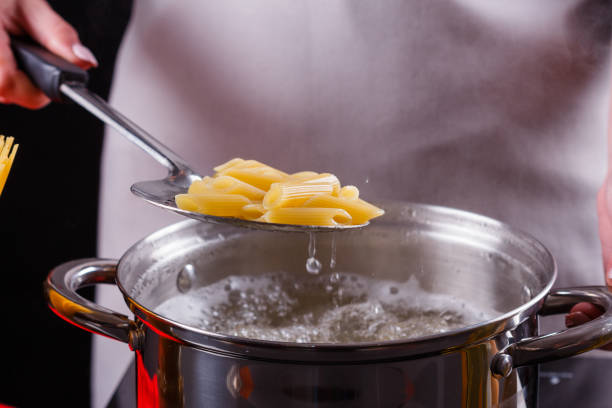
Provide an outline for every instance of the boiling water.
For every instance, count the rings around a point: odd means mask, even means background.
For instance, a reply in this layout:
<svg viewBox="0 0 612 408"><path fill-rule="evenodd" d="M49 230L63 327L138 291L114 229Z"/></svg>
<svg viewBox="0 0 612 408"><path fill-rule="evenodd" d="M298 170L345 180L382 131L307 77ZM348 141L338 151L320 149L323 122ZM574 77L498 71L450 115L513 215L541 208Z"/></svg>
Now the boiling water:
<svg viewBox="0 0 612 408"><path fill-rule="evenodd" d="M435 334L477 323L490 318L459 299L424 292L414 279L401 283L371 279L357 275L335 272L330 275L306 275L302 276L280 273L257 276L231 276L205 287L170 298L155 309L156 313L189 326L217 333L256 339L303 343L331 343L364 342L405 339Z"/></svg>

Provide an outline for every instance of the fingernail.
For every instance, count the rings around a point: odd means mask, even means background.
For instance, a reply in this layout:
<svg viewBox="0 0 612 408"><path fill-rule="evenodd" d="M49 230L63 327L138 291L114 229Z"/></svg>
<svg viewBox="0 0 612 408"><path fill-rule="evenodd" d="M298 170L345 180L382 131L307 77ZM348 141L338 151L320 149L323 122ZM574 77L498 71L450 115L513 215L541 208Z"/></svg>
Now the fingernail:
<svg viewBox="0 0 612 408"><path fill-rule="evenodd" d="M73 45L72 50L75 56L82 60L87 61L95 66L99 65L97 60L91 51L86 47L79 43L77 43Z"/></svg>
<svg viewBox="0 0 612 408"><path fill-rule="evenodd" d="M566 327L570 328L576 326L583 324L589 321L588 317L583 313L581 312L574 312L566 315L565 320Z"/></svg>
<svg viewBox="0 0 612 408"><path fill-rule="evenodd" d="M607 271L606 278L606 282L609 287L612 287L612 268L611 268Z"/></svg>

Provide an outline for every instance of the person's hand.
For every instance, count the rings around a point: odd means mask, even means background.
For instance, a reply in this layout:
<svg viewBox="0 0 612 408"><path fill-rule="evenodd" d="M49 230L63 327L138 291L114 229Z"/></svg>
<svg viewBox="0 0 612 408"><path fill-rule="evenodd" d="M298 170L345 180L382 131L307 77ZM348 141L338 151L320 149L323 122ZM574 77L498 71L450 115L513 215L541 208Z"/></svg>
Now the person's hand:
<svg viewBox="0 0 612 408"><path fill-rule="evenodd" d="M612 291L612 103L609 107L608 142L608 167L607 176L597 195L597 210L599 231L603 260L604 279L609 290ZM565 323L567 327L571 327L583 324L601 315L604 312L599 307L589 303L583 302L575 305L566 316ZM610 343L601 349L612 351L612 343ZM612 88L609 93L612 94Z"/></svg>
<svg viewBox="0 0 612 408"><path fill-rule="evenodd" d="M603 263L606 285L612 291L612 186L610 183L610 177L608 176L599 191L597 198L597 212L598 216L599 230L603 259ZM566 316L565 322L567 327L571 327L583 324L601 315L604 312L597 306L586 302L582 302L575 305ZM612 129L609 129L608 142L610 147L612 147ZM612 342L601 349L612 351Z"/></svg>
<svg viewBox="0 0 612 408"><path fill-rule="evenodd" d="M611 291L612 289L612 180L609 175L600 189L597 198L597 210L599 225L599 232L602 250L604 271L606 284ZM612 129L608 129L608 148L612 150ZM611 161L608 166L612 165ZM608 173L611 173L609 168ZM612 112L610 116L612 119Z"/></svg>
<svg viewBox="0 0 612 408"><path fill-rule="evenodd" d="M597 195L597 210L600 240L601 244L603 260L604 278L608 289L612 291L612 176L612 122L610 122L608 130L608 175ZM599 307L586 302L582 302L575 305L566 316L565 322L567 327L571 327L583 324L601 315L603 312ZM609 344L601 349L612 351L612 343ZM612 104L610 107L609 117L612 121Z"/></svg>
<svg viewBox="0 0 612 408"><path fill-rule="evenodd" d="M566 326L569 328L583 324L600 316L603 312L599 307L590 303L584 302L576 304L566 316L565 321ZM612 343L608 344L600 349L612 351Z"/></svg>
<svg viewBox="0 0 612 408"><path fill-rule="evenodd" d="M10 44L10 35L27 35L50 51L84 69L97 66L97 62L90 50L81 44L76 30L51 9L45 0L0 0L0 103L15 104L32 109L38 109L48 104L49 100L28 78L23 72L18 69Z"/></svg>
<svg viewBox="0 0 612 408"><path fill-rule="evenodd" d="M599 227L599 232L602 250L605 281L608 288L612 290L612 205L612 190L608 180L608 177L598 193L597 200L597 208ZM598 306L585 302L581 302L572 307L569 314L566 314L565 323L567 327L574 327L585 323L601 315L604 312ZM601 349L612 351L612 344L609 344Z"/></svg>

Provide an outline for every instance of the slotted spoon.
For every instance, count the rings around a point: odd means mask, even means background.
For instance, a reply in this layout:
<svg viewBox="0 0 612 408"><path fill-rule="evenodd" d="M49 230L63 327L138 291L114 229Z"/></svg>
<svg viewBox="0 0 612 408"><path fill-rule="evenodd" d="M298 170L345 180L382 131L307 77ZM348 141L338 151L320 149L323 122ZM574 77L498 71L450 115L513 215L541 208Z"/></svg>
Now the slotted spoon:
<svg viewBox="0 0 612 408"><path fill-rule="evenodd" d="M20 67L51 100L58 102L70 100L76 103L113 128L168 169L168 175L165 179L135 182L131 187L132 193L159 207L203 222L232 224L236 226L262 230L279 231L314 232L334 231L361 228L369 224L333 226L313 226L278 224L244 220L236 218L207 215L177 208L174 195L186 193L191 182L202 178L184 160L137 125L107 104L102 98L87 89L88 76L87 72L25 39L11 38L11 44Z"/></svg>

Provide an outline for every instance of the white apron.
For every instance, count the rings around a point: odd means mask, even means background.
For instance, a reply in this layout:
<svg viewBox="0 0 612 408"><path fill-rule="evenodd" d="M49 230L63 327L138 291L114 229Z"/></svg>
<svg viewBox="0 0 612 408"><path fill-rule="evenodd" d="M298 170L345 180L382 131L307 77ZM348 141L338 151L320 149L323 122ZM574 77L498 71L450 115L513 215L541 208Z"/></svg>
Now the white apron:
<svg viewBox="0 0 612 408"><path fill-rule="evenodd" d="M343 183L359 185L365 199L394 199L456 207L500 219L537 237L551 250L559 265L558 286L603 284L595 207L596 192L605 175L610 7L606 2L575 0L516 0L510 3L490 0L385 0L240 1L152 0L137 2L119 57L110 103L177 152L203 174L211 173L211 167L234 157L253 158L287 171L311 170L335 172ZM99 257L119 257L133 242L179 218L132 196L128 188L134 181L165 177L166 169L109 129L105 142L102 174ZM126 345L94 335L93 407L105 405L132 356ZM98 289L99 302L128 313L116 287Z"/></svg>

